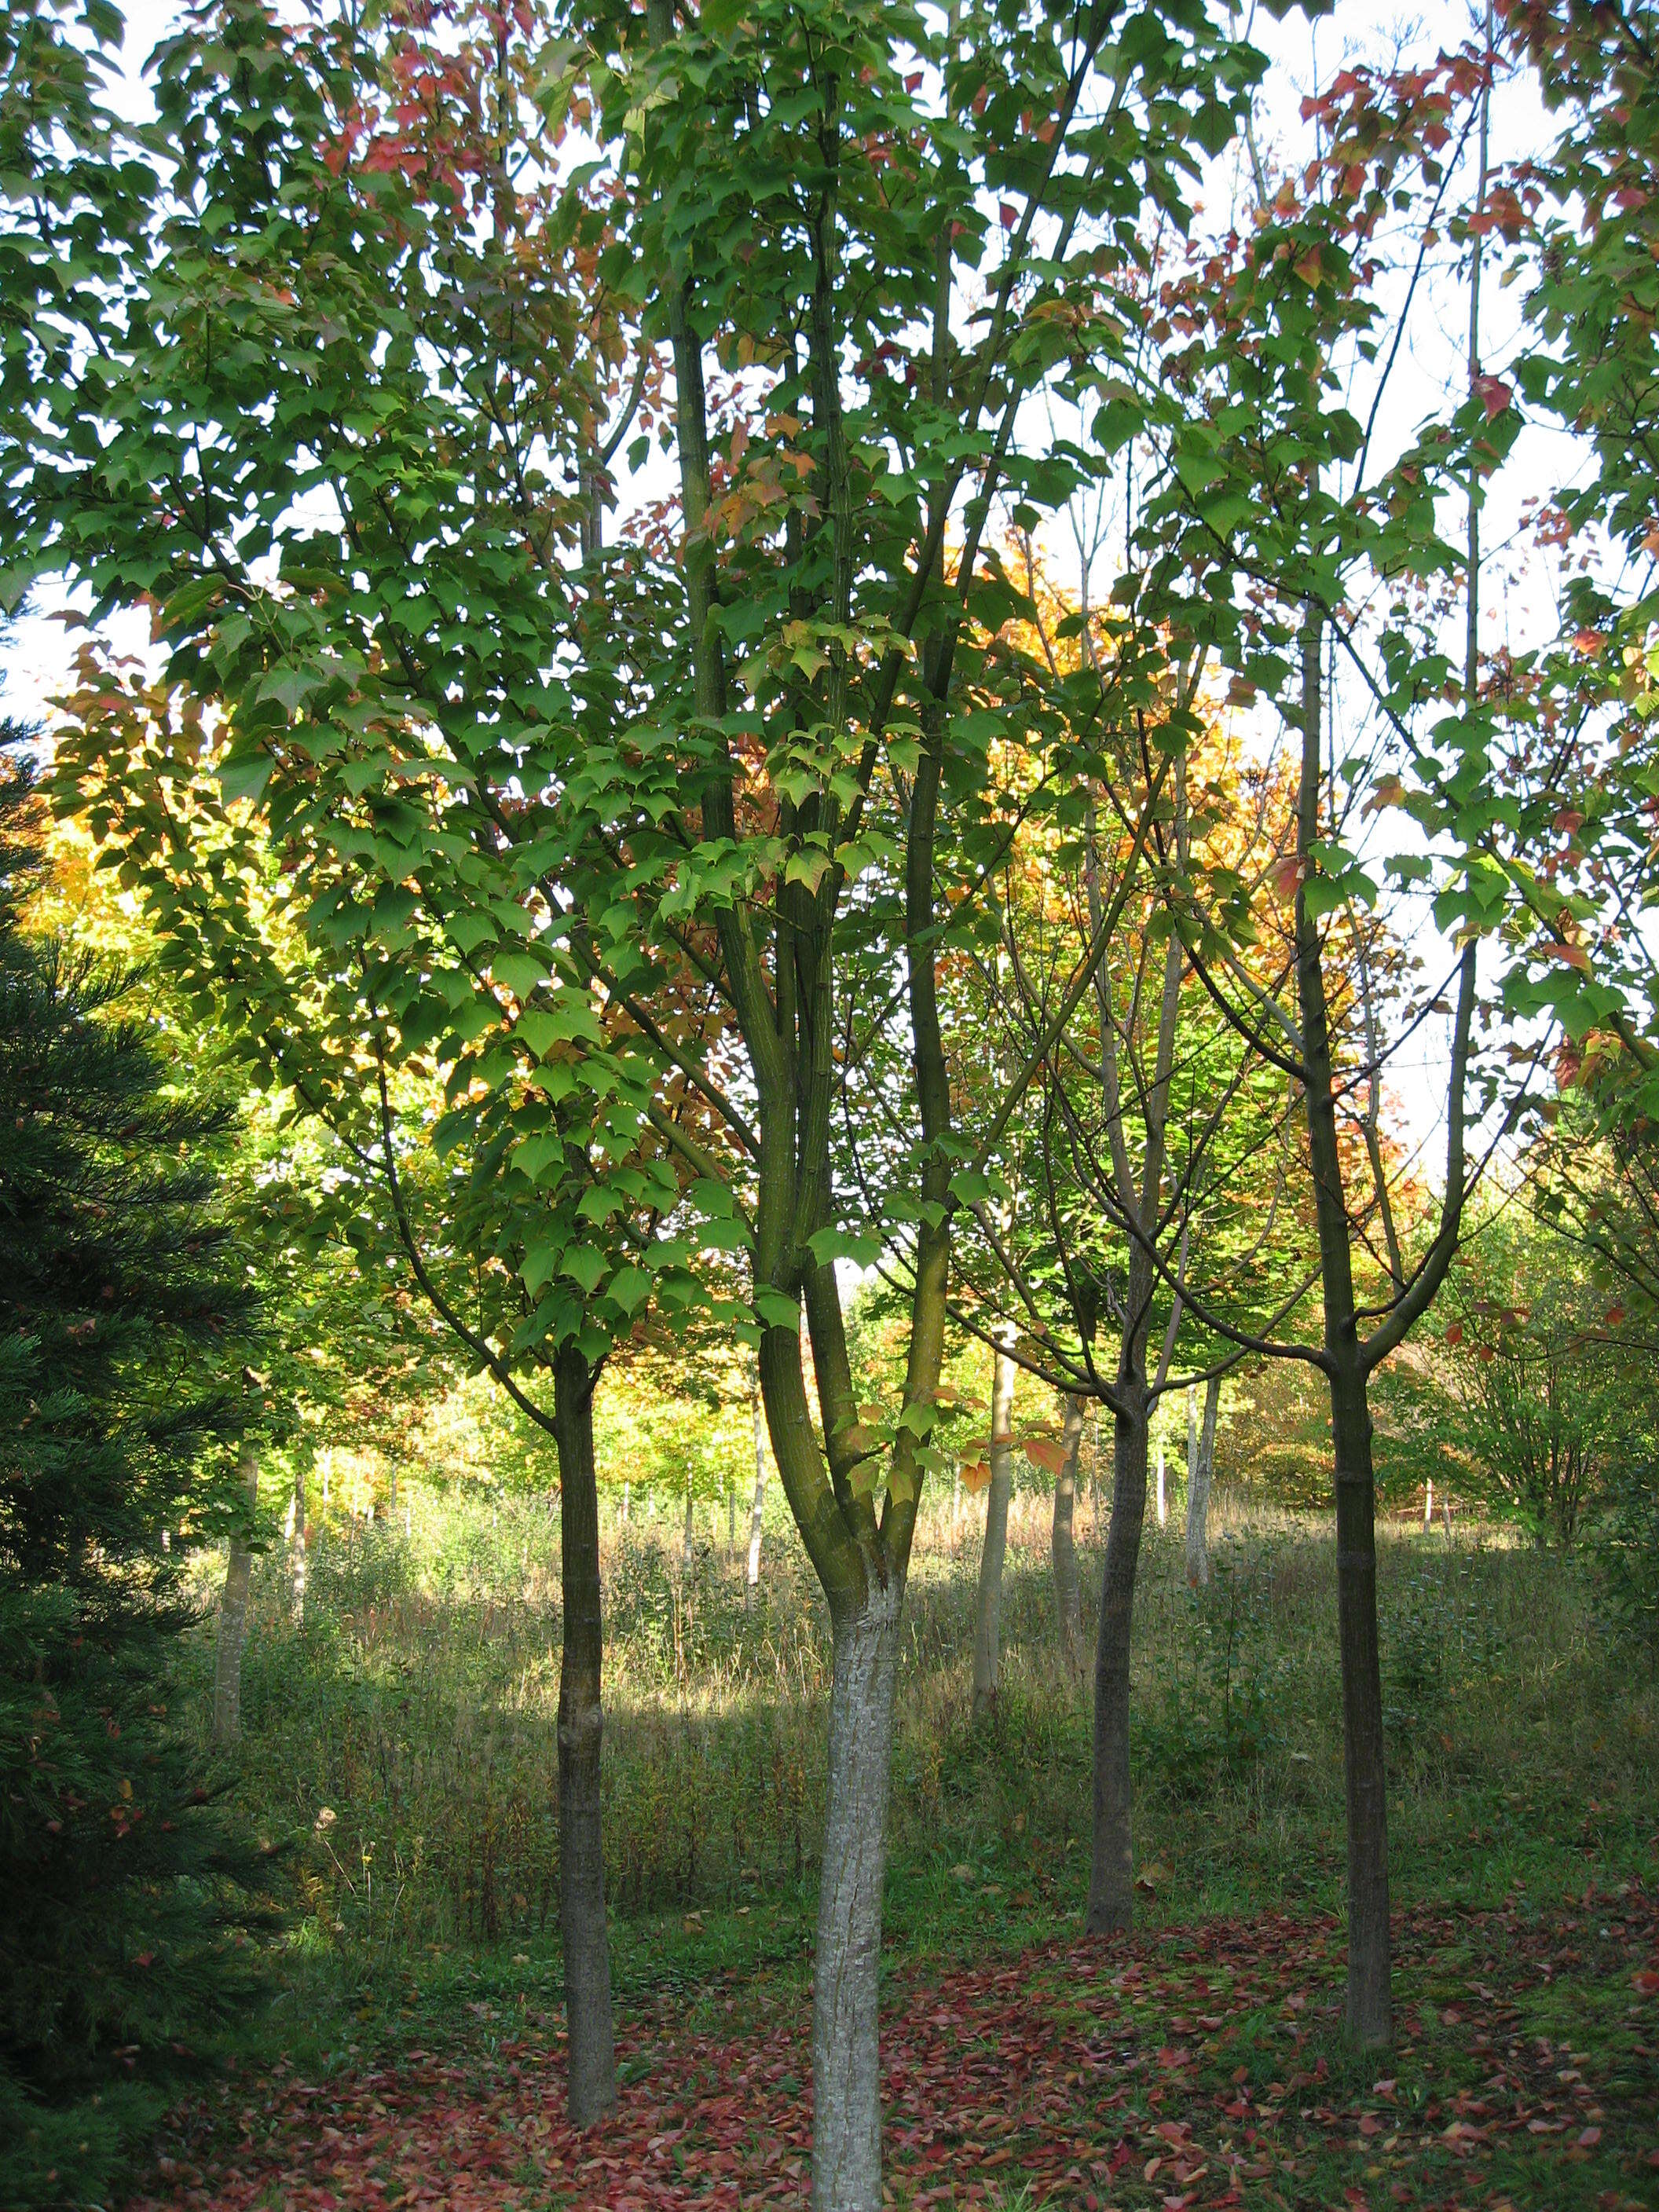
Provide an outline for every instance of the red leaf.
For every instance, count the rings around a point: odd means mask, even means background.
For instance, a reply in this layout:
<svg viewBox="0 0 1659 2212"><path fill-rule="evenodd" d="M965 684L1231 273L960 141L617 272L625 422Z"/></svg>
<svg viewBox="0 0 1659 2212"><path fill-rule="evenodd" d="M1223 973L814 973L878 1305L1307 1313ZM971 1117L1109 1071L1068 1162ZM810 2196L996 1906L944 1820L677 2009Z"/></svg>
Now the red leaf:
<svg viewBox="0 0 1659 2212"><path fill-rule="evenodd" d="M1501 379L1489 374L1477 376L1473 382L1474 392L1480 400L1487 420L1491 420L1506 411L1511 403L1513 396L1512 388Z"/></svg>
<svg viewBox="0 0 1659 2212"><path fill-rule="evenodd" d="M1000 218L1002 228L1006 230L1012 230L1018 220L1018 210L1010 203L1003 202L1000 204Z"/></svg>

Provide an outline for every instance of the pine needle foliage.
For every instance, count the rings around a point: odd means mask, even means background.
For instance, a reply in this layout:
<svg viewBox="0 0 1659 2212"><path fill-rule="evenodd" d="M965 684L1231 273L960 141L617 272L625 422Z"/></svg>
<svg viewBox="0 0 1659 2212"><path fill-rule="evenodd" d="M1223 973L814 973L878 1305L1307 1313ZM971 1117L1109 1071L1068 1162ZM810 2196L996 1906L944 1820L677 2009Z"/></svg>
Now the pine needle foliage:
<svg viewBox="0 0 1659 2212"><path fill-rule="evenodd" d="M8 2202L24 2204L98 2202L134 2129L155 2107L166 2081L249 1984L249 1854L232 1842L173 1711L173 1656L193 1616L183 1579L193 1547L222 1533L234 1510L234 1443L244 1398L233 1383L252 1307L217 1206L214 1155L226 1132L226 1115L178 1085L134 998L135 972L27 927L28 896L43 866L39 802L13 743L0 769L0 2136L22 2153L7 2169Z"/></svg>

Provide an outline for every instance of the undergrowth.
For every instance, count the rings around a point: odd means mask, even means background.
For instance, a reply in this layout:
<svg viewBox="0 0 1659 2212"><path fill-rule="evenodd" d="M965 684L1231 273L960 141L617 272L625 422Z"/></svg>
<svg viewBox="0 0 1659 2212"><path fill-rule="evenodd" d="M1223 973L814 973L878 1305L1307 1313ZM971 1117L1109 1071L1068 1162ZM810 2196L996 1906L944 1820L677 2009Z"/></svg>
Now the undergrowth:
<svg viewBox="0 0 1659 2212"><path fill-rule="evenodd" d="M369 1985L442 1948L552 1944L557 1930L556 1719L560 1636L556 1527L543 1500L482 1501L416 1492L406 1525L334 1528L312 1548L302 1613L279 1551L259 1563L245 1667L244 1729L234 1785L262 1831L300 1841L293 1954ZM1568 1880L1579 1848L1628 1854L1644 1846L1659 1751L1659 1692L1607 1632L1573 1565L1553 1555L1442 1530L1383 1535L1379 1583L1398 1893L1501 1894L1517 1879ZM678 1540L640 1521L606 1534L605 1807L608 1895L618 1919L754 1910L811 1890L821 1829L829 1623L808 1571L787 1538L772 1543L752 1608L744 1608L741 1558L704 1542L687 1569ZM1175 1528L1148 1530L1135 1622L1134 1726L1138 1862L1149 1910L1191 1914L1340 1897L1342 1782L1332 1540L1317 1521L1229 1503L1219 1510L1210 1587L1188 1588ZM993 1722L975 1729L967 1694L978 1531L936 1516L919 1547L908 1598L890 1832L894 1933L952 1918L1073 1910L1086 1881L1090 1690L1064 1675L1058 1656L1041 1498L1016 1513L1004 1596L1002 1688ZM198 1658L204 1711L210 1650L205 1631ZM1085 1524L1085 1588L1099 1565Z"/></svg>

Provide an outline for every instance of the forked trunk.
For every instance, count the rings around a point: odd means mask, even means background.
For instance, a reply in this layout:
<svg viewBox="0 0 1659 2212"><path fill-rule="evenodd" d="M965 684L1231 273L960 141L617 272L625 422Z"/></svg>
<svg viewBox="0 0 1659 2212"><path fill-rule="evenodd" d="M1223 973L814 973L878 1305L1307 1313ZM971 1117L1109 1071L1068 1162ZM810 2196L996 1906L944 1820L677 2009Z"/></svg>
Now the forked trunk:
<svg viewBox="0 0 1659 2212"><path fill-rule="evenodd" d="M231 1537L219 1620L216 1658L212 1738L216 1746L225 1749L240 1739L240 1699L242 1655L245 1644L252 1556L246 1527ZM251 1445L242 1448L239 1467L251 1519L258 1504L258 1459Z"/></svg>
<svg viewBox="0 0 1659 2212"><path fill-rule="evenodd" d="M1059 1642L1062 1662L1069 1676L1079 1677L1083 1670L1083 1638L1079 1580L1074 1532L1076 1478L1084 1420L1082 1401L1073 1394L1066 1397L1063 1423L1064 1458L1055 1480L1052 1528L1052 1558Z"/></svg>
<svg viewBox="0 0 1659 2212"><path fill-rule="evenodd" d="M1349 1946L1346 2022L1350 2037L1366 2045L1387 2045L1391 2036L1389 1896L1384 1741L1377 1624L1372 1431L1365 1375L1357 1366L1330 1376L1336 1498L1339 1623L1344 1720Z"/></svg>
<svg viewBox="0 0 1659 2212"><path fill-rule="evenodd" d="M1104 1560L1096 1651L1091 1863L1086 1925L1091 1934L1127 1929L1133 1923L1133 1875L1129 1731L1131 1637L1134 1588L1146 1510L1148 1479L1148 1430L1146 1384L1120 1375L1117 1387L1122 1403L1114 1418L1114 1489Z"/></svg>
<svg viewBox="0 0 1659 2212"><path fill-rule="evenodd" d="M1000 1614L1012 1479L1012 1420L1016 1373L1014 1361L1003 1348L994 1351L988 1492L986 1524L976 1601L971 1708L976 1721L994 1710L1000 1675Z"/></svg>
<svg viewBox="0 0 1659 2212"><path fill-rule="evenodd" d="M1221 1378L1212 1376L1206 1384L1201 1430L1195 1431L1190 1391L1188 1395L1188 1441L1189 1457L1185 1541L1186 1578L1194 1588L1207 1585L1210 1577L1207 1553L1207 1516L1213 1468L1214 1445Z"/></svg>
<svg viewBox="0 0 1659 2212"><path fill-rule="evenodd" d="M601 1830L602 1632L598 1504L592 1436L592 1380L585 1356L573 1346L562 1347L555 1368L555 1424L560 1474L563 1631L557 1730L560 1822L561 1927L568 2024L569 2111L574 2125L588 2127L615 2105L617 2098Z"/></svg>
<svg viewBox="0 0 1659 2212"><path fill-rule="evenodd" d="M879 2212L882 2203L881 2101L878 2014L885 1829L890 1778L899 1600L896 1591L877 1589L862 1613L835 1621L826 1817L820 1889L813 2011L813 2212Z"/></svg>

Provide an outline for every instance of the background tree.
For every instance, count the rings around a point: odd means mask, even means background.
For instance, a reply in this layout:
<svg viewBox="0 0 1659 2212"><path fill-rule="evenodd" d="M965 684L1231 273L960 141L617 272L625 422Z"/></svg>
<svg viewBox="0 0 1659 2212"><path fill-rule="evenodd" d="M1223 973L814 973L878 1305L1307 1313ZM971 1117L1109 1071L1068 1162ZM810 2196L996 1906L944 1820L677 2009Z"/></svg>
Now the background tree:
<svg viewBox="0 0 1659 2212"><path fill-rule="evenodd" d="M245 1275L216 1201L213 1159L228 1118L180 1085L125 1007L134 977L59 937L31 937L24 909L40 860L45 816L14 751L0 773L0 1100L9 1138L0 1168L0 1753L5 1771L0 1858L10 1903L0 1945L0 2104L16 2158L8 2184L19 2203L53 2202L56 2163L89 2140L82 2170L109 2172L124 2129L215 2021L249 1992L247 1962L225 1939L246 1921L256 1854L234 1844L206 1796L172 1705L175 1640L194 1617L181 1579L191 1556L242 1520L234 1466L241 1405L232 1382L251 1307Z"/></svg>
<svg viewBox="0 0 1659 2212"><path fill-rule="evenodd" d="M1273 190L1259 162L1250 235L1231 235L1170 290L1171 325L1191 337L1181 375L1192 410L1170 446L1171 474L1143 534L1149 564L1180 545L1192 580L1190 619L1243 693L1268 700L1298 775L1293 836L1278 882L1261 886L1243 926L1266 942L1279 899L1294 905L1283 983L1265 992L1228 969L1242 932L1223 922L1232 882L1181 889L1192 950L1231 1020L1297 1086L1308 1133L1300 1168L1315 1217L1323 1326L1317 1343L1238 1332L1247 1348L1308 1360L1329 1384L1336 1496L1348 1819L1350 2033L1368 2043L1391 2034L1384 1740L1377 1644L1370 1377L1429 1308L1456 1252L1468 1192L1514 1116L1536 1055L1522 1049L1511 1088L1471 1158L1468 1129L1497 1103L1500 1063L1482 1054L1476 1020L1480 946L1499 947L1504 1004L1536 1017L1562 1005L1562 989L1534 988L1534 969L1577 972L1552 957L1565 921L1505 842L1514 692L1482 656L1483 507L1520 431L1512 388L1485 357L1481 289L1486 235L1520 214L1497 193L1488 160L1492 50L1482 40L1418 69L1346 67L1309 96L1314 158ZM1369 1142L1373 1085L1407 1036L1440 1008L1450 1012L1443 1061L1445 1150L1441 1192L1414 1224L1396 1219L1409 1179ZM1463 388L1397 446L1380 426L1407 338L1434 291L1455 297L1468 337ZM1364 948L1379 914L1411 944L1410 894L1419 884L1433 892L1431 981L1380 1012Z"/></svg>

